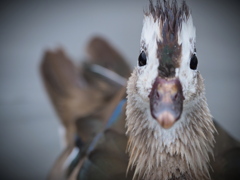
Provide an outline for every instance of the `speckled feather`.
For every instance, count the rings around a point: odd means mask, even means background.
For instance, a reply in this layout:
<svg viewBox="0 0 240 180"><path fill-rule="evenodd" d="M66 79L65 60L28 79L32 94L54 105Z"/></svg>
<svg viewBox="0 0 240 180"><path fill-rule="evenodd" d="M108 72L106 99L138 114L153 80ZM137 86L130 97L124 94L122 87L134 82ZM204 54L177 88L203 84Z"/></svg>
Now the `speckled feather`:
<svg viewBox="0 0 240 180"><path fill-rule="evenodd" d="M136 69L129 80L127 91L128 97L126 115L127 113L127 120L126 124L127 128L127 133L129 136L128 148L127 149L130 155L129 168L136 167L135 175L136 179L142 179L138 177L144 177L149 180L160 179L167 180L173 178L177 178L183 175L191 178L192 179L209 179L208 171L209 167L209 153L212 153L212 149L214 141L214 136L215 128L205 98L204 93L200 93L198 97L195 100L192 111L184 113L182 118L175 124L173 128L168 131L161 128L157 122L153 118L149 118L149 110L145 109L139 108L140 104L136 96L137 93L135 89L137 80ZM198 81L202 81L201 76ZM168 136L172 136L170 141ZM187 118L184 121L183 118Z"/></svg>

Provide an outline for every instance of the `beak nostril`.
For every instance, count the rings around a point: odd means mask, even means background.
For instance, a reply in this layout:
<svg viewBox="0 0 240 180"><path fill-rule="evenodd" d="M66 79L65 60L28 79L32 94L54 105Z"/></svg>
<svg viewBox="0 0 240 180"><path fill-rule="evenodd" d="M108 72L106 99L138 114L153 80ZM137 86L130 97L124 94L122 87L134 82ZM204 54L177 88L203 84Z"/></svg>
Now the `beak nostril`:
<svg viewBox="0 0 240 180"><path fill-rule="evenodd" d="M178 94L177 92L174 96L174 100L176 100L178 96Z"/></svg>

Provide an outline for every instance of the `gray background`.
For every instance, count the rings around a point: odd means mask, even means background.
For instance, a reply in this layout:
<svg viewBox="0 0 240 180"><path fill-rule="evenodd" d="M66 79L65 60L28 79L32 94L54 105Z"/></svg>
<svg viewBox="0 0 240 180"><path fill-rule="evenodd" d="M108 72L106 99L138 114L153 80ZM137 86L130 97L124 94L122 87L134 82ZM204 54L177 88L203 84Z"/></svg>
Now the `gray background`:
<svg viewBox="0 0 240 180"><path fill-rule="evenodd" d="M0 173L0 179L45 179L47 173L61 151L58 134L58 119L47 97L40 78L39 69L39 64L45 50L49 48L53 49L59 46L64 47L70 57L77 62L85 56L84 49L85 45L92 36L97 35L103 36L127 58L132 67L136 64L139 51L139 42L142 24L143 10L148 4L147 0L123 1L116 2L108 1L49 2L45 1L15 1L1 3L0 18L0 41L1 45L0 52ZM239 92L239 76L240 28L239 13L237 1L188 1L188 3L193 13L194 23L197 29L197 49L199 60L199 68L205 80L207 97L212 114L225 129L240 141L239 120L240 103Z"/></svg>

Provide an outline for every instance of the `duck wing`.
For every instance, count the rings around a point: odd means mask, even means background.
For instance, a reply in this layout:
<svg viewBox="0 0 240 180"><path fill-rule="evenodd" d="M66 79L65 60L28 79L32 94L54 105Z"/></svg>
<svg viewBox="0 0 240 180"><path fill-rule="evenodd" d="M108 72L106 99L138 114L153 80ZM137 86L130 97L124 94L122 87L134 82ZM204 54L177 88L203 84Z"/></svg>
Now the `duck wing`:
<svg viewBox="0 0 240 180"><path fill-rule="evenodd" d="M82 170L87 168L85 159L91 160L92 164L97 164L99 158L106 155L115 154L115 149L122 149L119 147L125 147L125 130L119 131L124 128L124 120L120 121L116 120L118 127L114 126L105 126L115 107L120 100L126 96L125 91L120 90L126 82L126 78L130 76L130 69L125 60L116 50L103 39L96 37L91 40L87 47L88 57L78 68L67 56L65 52L60 49L53 51L47 51L44 56L41 65L41 70L42 78L49 96L62 124L66 131L66 146L64 150L59 156L49 174L48 179L63 179L75 177L76 172L86 173L90 171ZM106 144L108 141L114 143L115 137L119 144L115 144L116 148L109 148L106 152L101 150L100 146L102 147L106 145L106 150L110 146ZM101 134L99 141L105 143L96 144L91 152L87 151L91 146L93 139ZM125 150L118 151L125 155ZM78 163L82 162L81 167ZM90 159L94 156L94 160ZM122 160L125 158L119 158Z"/></svg>

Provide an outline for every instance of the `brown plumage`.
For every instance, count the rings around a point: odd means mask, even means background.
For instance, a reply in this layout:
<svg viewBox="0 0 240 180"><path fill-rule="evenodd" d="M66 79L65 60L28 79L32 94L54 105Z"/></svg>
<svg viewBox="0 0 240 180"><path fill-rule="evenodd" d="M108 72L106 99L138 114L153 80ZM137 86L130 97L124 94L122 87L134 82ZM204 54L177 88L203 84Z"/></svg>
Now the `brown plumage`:
<svg viewBox="0 0 240 180"><path fill-rule="evenodd" d="M95 145L94 152L90 152L83 156L76 165L73 170L69 170L67 162L72 152L81 145L84 146L80 148L86 148L96 135L104 130L104 124L107 122L115 107L122 98L126 97L125 88L122 89L122 85L93 71L90 67L98 65L118 74L123 78L129 77L130 73L130 68L127 64L125 59L107 42L103 39L99 37L94 37L89 43L87 47L88 58L83 62L79 68L66 56L63 50L47 51L44 56L41 65L41 73L46 89L56 111L59 116L61 122L66 131L65 138L66 142L66 146L54 165L49 174L48 179L54 180L65 179L77 179L77 175L81 168L80 164L84 164L85 157L94 154L98 154L98 145ZM122 142L118 147L122 147L121 153L124 158L122 160L125 165L121 177L125 177L127 164L127 155L125 151L127 140L125 133L124 123L125 115L122 114L123 119L107 129L106 137L113 136ZM109 141L101 144L112 144ZM79 136L78 140L76 142L76 136ZM116 151L108 154L116 154ZM107 147L104 148L107 152Z"/></svg>
<svg viewBox="0 0 240 180"><path fill-rule="evenodd" d="M149 10L145 15L141 40L141 53L146 53L139 60L143 60L133 71L127 85L127 103L123 104L121 100L126 98L125 89L108 78L95 73L91 69L95 64L104 66L113 72L126 78L130 75L128 67L124 59L103 40L98 38L92 41L88 47L91 61L86 61L79 71L61 52L53 53L47 53L43 61L42 68L43 79L55 107L70 137L65 150L60 156L49 175L49 179L79 179L83 180L112 179L178 180L207 179L211 178L217 180L239 178L240 144L235 140L217 124L213 120L206 101L203 79L197 68L196 58L195 35L195 29L192 23L191 14L185 2L178 8L175 0L172 4L165 1L161 4L158 0L155 8L151 0ZM69 163L66 163L76 147L79 151ZM158 98L159 106L155 106L154 96ZM180 117L174 116L177 111L181 111ZM74 134L79 138L74 141ZM116 112L120 114L113 116ZM68 128L70 123L72 128Z"/></svg>
<svg viewBox="0 0 240 180"><path fill-rule="evenodd" d="M66 135L65 140L67 145L74 143L74 136L76 132L75 120L81 117L85 117L109 102L121 86L115 82L107 80L90 70L89 68L92 64L99 65L117 73L124 78L128 77L130 73L130 69L129 67L121 55L115 50L104 40L98 37L91 39L87 47L88 59L79 68L70 60L62 49L58 49L54 51L47 51L44 56L41 65L41 73L46 89L60 119L62 124L66 131ZM112 58L121 65L120 67L113 62Z"/></svg>

